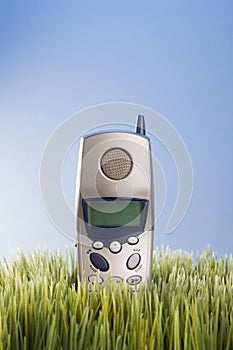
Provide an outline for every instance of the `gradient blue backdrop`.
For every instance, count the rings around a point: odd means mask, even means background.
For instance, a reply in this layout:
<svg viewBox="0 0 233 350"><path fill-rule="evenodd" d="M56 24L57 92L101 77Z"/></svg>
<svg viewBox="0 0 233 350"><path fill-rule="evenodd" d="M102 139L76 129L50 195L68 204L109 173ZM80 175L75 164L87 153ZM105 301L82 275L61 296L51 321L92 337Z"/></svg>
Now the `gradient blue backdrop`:
<svg viewBox="0 0 233 350"><path fill-rule="evenodd" d="M39 172L41 156L45 145L53 130L69 116L79 110L101 102L122 101L142 104L158 111L174 124L184 139L191 155L194 169L194 191L190 208L183 222L171 236L164 233L164 225L169 215L169 209L165 211L157 227L154 244L191 251L202 250L208 243L219 255L232 252L233 242L233 188L232 184L233 176L232 138L233 114L233 1L227 1L95 1L10 1L0 1L0 150L1 154L0 189L0 256L8 256L20 246L26 251L45 246L52 250L65 248L66 244L74 246L53 227L44 211L39 191ZM75 163L77 147L68 155L64 172L64 186L71 205L74 205ZM158 156L168 173L168 191L174 200L176 182L171 180L174 169L168 167L165 153L158 146Z"/></svg>

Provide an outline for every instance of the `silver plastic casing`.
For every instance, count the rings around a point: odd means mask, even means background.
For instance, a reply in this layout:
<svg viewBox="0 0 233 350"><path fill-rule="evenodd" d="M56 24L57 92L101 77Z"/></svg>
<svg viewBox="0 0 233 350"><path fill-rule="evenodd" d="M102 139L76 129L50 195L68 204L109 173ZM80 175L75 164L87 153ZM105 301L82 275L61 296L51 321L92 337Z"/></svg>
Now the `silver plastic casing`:
<svg viewBox="0 0 233 350"><path fill-rule="evenodd" d="M118 282L122 280L130 284L146 283L151 280L153 249L154 227L154 207L152 166L150 141L148 137L136 133L120 132L104 132L85 137L81 139L77 173L76 192L76 213L78 261L79 275L81 279L86 278L87 282L91 283L97 278L100 282L105 284L110 276ZM143 228L143 232L129 233L129 237L134 236L138 238L138 244L129 244L126 238L117 237L117 228L105 228L107 231L107 239L105 239L103 248L98 250L93 248L93 242L97 241L101 241L97 233L90 237L84 217L83 199L87 200L93 198L105 198L105 197L141 199L147 201L147 206L145 224ZM114 148L118 148L126 151L130 156L132 160L132 168L129 174L124 179L116 180L108 178L103 172L101 168L101 159L105 153ZM92 253L96 253L102 256L108 263L109 267L107 271L101 271L91 262L90 257ZM135 269L129 269L127 265L128 258L137 253L140 257L140 262ZM121 245L121 250L117 253L112 253L109 248L112 241L118 241Z"/></svg>

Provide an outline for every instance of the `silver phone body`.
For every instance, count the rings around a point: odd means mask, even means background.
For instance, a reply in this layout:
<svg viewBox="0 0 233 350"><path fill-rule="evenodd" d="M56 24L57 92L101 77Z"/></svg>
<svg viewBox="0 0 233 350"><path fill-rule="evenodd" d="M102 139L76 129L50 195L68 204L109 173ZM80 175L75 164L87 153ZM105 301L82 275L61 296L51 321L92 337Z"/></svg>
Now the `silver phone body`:
<svg viewBox="0 0 233 350"><path fill-rule="evenodd" d="M79 275L81 279L85 278L89 283L93 283L96 279L101 283L105 284L110 277L118 282L122 280L131 285L147 282L151 280L152 262L153 254L154 220L153 181L152 171L150 141L148 137L136 133L120 132L104 132L85 137L81 140L77 174L76 196L77 240ZM88 223L87 211L94 212L98 220L100 214L87 205L92 206L93 199L103 200L107 198L119 200L120 204L125 200L136 201L131 207L136 210L140 204L142 209L140 213L140 218L144 215L143 223L137 217L131 226L113 227L96 227ZM131 159L132 165L129 173L123 178L110 178L103 171L103 158L105 154L109 155L111 150L122 150L117 153L126 152ZM117 174L125 169L126 161L118 164L117 158L111 163L105 163L115 166ZM114 202L111 201L104 206L110 209ZM114 225L115 215L111 214L112 221ZM134 231L136 221L140 223ZM106 261L109 266L106 270ZM116 171L110 167L110 171ZM85 212L84 202L86 206Z"/></svg>

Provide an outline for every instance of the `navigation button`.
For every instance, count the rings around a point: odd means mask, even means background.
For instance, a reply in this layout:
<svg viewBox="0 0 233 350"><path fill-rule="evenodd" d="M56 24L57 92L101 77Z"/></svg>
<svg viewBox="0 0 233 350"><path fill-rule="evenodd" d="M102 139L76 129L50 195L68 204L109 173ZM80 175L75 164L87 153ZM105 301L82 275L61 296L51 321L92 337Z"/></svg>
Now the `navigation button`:
<svg viewBox="0 0 233 350"><path fill-rule="evenodd" d="M111 276L111 280L117 281L116 282L116 283L120 283L123 279L121 277L115 276Z"/></svg>
<svg viewBox="0 0 233 350"><path fill-rule="evenodd" d="M89 277L88 275L88 281L92 283L94 283L96 280L96 283L102 284L103 282L103 278L99 277L101 276L94 275L90 275Z"/></svg>
<svg viewBox="0 0 233 350"><path fill-rule="evenodd" d="M93 264L95 268L99 269L99 270L104 272L108 270L109 268L109 264L107 260L101 255L97 253L91 253L90 256L91 263Z"/></svg>
<svg viewBox="0 0 233 350"><path fill-rule="evenodd" d="M128 259L126 264L128 268L129 269L131 270L136 268L139 264L141 260L141 256L137 253L133 254L128 258Z"/></svg>
<svg viewBox="0 0 233 350"><path fill-rule="evenodd" d="M132 285L140 283L142 279L142 277L138 275L133 275L135 276L131 276L125 281L129 284Z"/></svg>
<svg viewBox="0 0 233 350"><path fill-rule="evenodd" d="M128 244L133 245L137 244L139 240L138 237L131 236L133 237L129 237L128 240Z"/></svg>
<svg viewBox="0 0 233 350"><path fill-rule="evenodd" d="M112 253L116 253L120 252L122 247L120 243L121 242L116 241L112 241L114 242L111 242L109 248Z"/></svg>
<svg viewBox="0 0 233 350"><path fill-rule="evenodd" d="M92 247L97 250L98 250L102 249L104 245L103 242L99 241L95 241L92 243Z"/></svg>

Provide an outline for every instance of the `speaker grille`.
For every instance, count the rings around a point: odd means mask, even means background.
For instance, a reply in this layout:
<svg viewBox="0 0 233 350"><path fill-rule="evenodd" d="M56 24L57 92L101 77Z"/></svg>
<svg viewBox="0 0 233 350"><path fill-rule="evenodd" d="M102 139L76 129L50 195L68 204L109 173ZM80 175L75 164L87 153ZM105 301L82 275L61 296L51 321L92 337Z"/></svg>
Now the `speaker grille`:
<svg viewBox="0 0 233 350"><path fill-rule="evenodd" d="M104 174L109 178L115 180L120 180L128 176L131 171L133 165L132 160L130 156L125 150L118 148L113 148L104 153L104 154L101 159L101 168Z"/></svg>

